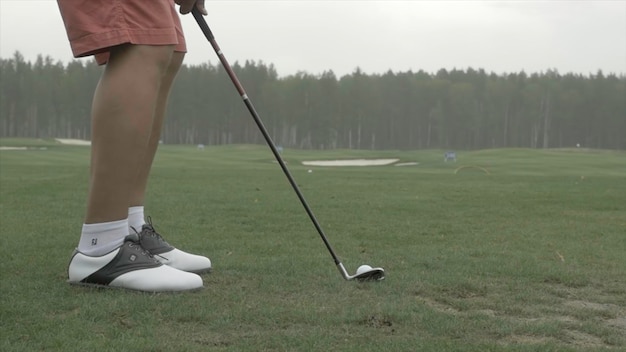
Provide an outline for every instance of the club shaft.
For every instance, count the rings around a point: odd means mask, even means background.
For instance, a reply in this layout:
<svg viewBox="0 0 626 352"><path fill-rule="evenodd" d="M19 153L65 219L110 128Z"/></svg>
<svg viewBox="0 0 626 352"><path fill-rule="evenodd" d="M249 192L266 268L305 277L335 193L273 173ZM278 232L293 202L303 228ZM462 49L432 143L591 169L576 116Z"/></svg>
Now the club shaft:
<svg viewBox="0 0 626 352"><path fill-rule="evenodd" d="M215 51L221 63L231 80L257 125L281 168L298 197L301 203L332 257L336 265L341 265L341 263L329 242L323 230L286 165L252 103L240 81L232 69L215 39L212 32L209 27L202 14L194 7L192 14L200 27L203 33Z"/></svg>

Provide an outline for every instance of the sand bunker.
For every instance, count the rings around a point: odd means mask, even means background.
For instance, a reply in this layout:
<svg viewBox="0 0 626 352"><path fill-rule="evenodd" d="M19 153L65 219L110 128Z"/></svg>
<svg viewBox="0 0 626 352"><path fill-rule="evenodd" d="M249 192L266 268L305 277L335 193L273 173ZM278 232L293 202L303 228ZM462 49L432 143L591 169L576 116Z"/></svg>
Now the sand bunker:
<svg viewBox="0 0 626 352"><path fill-rule="evenodd" d="M62 144L66 145L87 146L91 146L91 141L78 139L72 139L56 138L55 141ZM0 146L0 150L35 150L33 149L41 150L46 150L48 147L29 147L21 146L17 147L9 146Z"/></svg>
<svg viewBox="0 0 626 352"><path fill-rule="evenodd" d="M55 140L60 143L68 145L74 145L87 146L91 145L91 142L87 140L73 139L68 139L56 138Z"/></svg>
<svg viewBox="0 0 626 352"><path fill-rule="evenodd" d="M2 146L1 145L0 150L26 150L29 148L25 147L12 147L6 146Z"/></svg>
<svg viewBox="0 0 626 352"><path fill-rule="evenodd" d="M398 159L353 159L351 160L330 160L308 161L303 161L302 164L308 166L374 166L387 165L392 164L400 160Z"/></svg>

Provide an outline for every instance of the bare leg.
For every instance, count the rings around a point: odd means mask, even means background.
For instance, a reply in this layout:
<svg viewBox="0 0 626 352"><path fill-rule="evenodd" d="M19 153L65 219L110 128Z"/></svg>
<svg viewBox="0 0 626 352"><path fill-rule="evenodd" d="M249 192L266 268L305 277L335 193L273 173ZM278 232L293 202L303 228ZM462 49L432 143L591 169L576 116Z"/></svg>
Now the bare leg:
<svg viewBox="0 0 626 352"><path fill-rule="evenodd" d="M111 50L111 56L99 83L94 96L92 116L91 178L85 224L108 222L127 218L129 205L139 171L146 153L155 119L155 114L160 104L161 87L172 83L165 84L173 54L173 46L122 45Z"/></svg>
<svg viewBox="0 0 626 352"><path fill-rule="evenodd" d="M158 94L152 127L146 148L139 164L139 169L133 186L129 193L130 197L128 206L143 206L151 167L157 150L159 141L168 103L168 100L173 82L183 62L184 57L184 53L178 52L174 52L171 60L161 84Z"/></svg>
<svg viewBox="0 0 626 352"><path fill-rule="evenodd" d="M159 90L150 134L138 164L138 169L129 193L128 206L130 231L140 231L142 247L154 254L159 254L154 257L161 262L177 269L198 273L211 271L212 264L209 258L184 252L169 245L156 231L152 225L144 226L143 207L150 170L156 153L172 84L183 61L184 53L174 52L170 63L165 73Z"/></svg>

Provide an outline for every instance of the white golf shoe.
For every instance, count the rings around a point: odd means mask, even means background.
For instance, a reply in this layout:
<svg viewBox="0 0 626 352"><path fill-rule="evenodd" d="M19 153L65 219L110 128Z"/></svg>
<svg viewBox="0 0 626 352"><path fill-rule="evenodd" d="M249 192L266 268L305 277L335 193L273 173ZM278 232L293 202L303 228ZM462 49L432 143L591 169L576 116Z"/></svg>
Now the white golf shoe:
<svg viewBox="0 0 626 352"><path fill-rule="evenodd" d="M138 235L128 235L123 245L109 253L98 257L88 256L76 250L72 256L68 269L68 280L70 284L84 285L102 287L113 287L148 292L173 292L199 289L203 287L203 282L201 277L193 273L186 272L163 264L155 259L150 253L141 246Z"/></svg>
<svg viewBox="0 0 626 352"><path fill-rule="evenodd" d="M203 273L210 272L212 268L212 264L209 258L203 256L191 254L177 249L164 240L160 234L156 232L152 224L150 216L148 218L148 223L143 225L139 237L139 241L143 247L147 250L160 262L174 268L181 270L198 274Z"/></svg>

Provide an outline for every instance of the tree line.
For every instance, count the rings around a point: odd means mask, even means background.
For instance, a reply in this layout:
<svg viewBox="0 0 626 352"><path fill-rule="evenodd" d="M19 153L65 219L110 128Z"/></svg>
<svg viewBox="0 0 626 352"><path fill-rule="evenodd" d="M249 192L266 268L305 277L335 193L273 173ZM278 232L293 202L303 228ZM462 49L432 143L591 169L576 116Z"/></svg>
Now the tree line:
<svg viewBox="0 0 626 352"><path fill-rule="evenodd" d="M607 149L626 149L626 77L622 74L561 74L554 69L539 73L488 73L481 69L442 69L435 73L416 71L367 74L357 68L350 74L338 78L331 70L315 75L305 72L279 77L275 68L262 62L248 61L232 65L276 144L291 148L326 149L342 148L357 149L470 149L512 147L548 148L580 146ZM17 51L10 59L0 59L0 137L69 138L90 139L90 109L93 92L103 69L90 60L74 60L66 64L40 55L35 62L27 61ZM222 66L208 63L197 65L184 65L176 79L170 99L162 140L169 144L200 144L265 143Z"/></svg>

